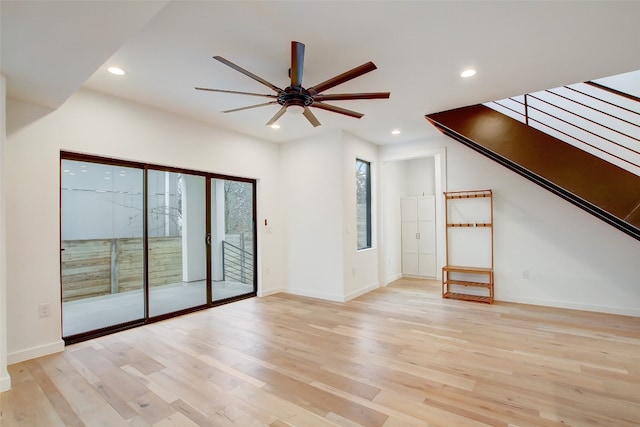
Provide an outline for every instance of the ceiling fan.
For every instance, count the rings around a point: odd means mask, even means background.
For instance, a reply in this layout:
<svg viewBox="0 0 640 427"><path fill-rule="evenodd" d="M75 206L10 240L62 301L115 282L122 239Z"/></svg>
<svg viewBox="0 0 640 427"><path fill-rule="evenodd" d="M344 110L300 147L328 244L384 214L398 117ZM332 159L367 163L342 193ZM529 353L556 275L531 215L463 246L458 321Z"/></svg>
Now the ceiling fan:
<svg viewBox="0 0 640 427"><path fill-rule="evenodd" d="M324 101L357 100L366 99L384 99L389 98L390 92L357 93L337 94L322 94L322 92L374 70L377 68L373 62L369 62L343 73L323 82L305 89L302 84L305 45L296 41L291 41L291 66L289 70L290 86L282 89L220 56L214 56L213 58L272 89L277 94L263 94L229 90L195 87L198 90L265 97L275 99L269 102L223 111L223 114L275 104L279 104L281 108L265 125L272 125L291 107L300 110L306 119L315 127L321 124L309 108L310 106L360 119L365 114L325 103Z"/></svg>

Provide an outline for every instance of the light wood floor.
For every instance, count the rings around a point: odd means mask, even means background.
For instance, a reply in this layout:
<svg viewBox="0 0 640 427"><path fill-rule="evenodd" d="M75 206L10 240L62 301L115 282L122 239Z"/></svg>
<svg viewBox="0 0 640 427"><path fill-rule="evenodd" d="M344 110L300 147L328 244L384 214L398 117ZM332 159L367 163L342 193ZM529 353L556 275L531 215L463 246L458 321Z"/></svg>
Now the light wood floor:
<svg viewBox="0 0 640 427"><path fill-rule="evenodd" d="M1 426L265 426L485 426L636 426L640 424L640 318L627 317L504 303L489 305L441 299L437 282L402 280L343 304L281 294L247 300L67 347L63 353L9 366L14 388L0 395Z"/></svg>

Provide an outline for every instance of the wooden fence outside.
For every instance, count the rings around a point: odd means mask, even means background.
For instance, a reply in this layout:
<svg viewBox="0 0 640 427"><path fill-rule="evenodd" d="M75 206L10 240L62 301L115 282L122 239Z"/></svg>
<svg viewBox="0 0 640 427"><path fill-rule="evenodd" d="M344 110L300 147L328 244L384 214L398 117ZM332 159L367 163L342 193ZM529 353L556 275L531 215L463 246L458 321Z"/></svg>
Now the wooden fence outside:
<svg viewBox="0 0 640 427"><path fill-rule="evenodd" d="M121 239L102 239L63 241L62 281L63 285L62 297L64 302L78 299L129 291L143 288L143 242L141 238L123 238ZM182 237L159 237L149 239L149 281L151 287L182 282Z"/></svg>

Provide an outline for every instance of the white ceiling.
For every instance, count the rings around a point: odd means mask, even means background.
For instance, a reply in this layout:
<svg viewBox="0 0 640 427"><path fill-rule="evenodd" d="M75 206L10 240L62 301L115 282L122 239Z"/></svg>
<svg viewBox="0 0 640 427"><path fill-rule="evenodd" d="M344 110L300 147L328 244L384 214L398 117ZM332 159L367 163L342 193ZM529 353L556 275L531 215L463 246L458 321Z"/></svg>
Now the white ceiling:
<svg viewBox="0 0 640 427"><path fill-rule="evenodd" d="M81 86L190 117L270 141L283 142L341 129L378 144L421 139L435 133L423 115L445 110L640 69L637 28L640 2L604 2L366 1L65 1L0 1L1 28L1 70L7 79L7 95L56 109ZM218 54L281 88L288 86L287 72L290 65L290 43L293 39L306 45L303 87L311 86L371 60L379 69L325 92L332 93L391 91L390 100L335 101L330 103L366 114L360 120L317 109L312 110L323 125L314 129L301 115L285 114L277 131L264 125L279 110L277 104L224 115L224 110L270 101L266 98L197 91L194 86L273 94L268 88L211 58ZM111 76L105 68L116 64L129 72L123 77ZM458 74L468 66L478 69L477 76L463 81ZM403 132L398 136L389 134L396 127Z"/></svg>

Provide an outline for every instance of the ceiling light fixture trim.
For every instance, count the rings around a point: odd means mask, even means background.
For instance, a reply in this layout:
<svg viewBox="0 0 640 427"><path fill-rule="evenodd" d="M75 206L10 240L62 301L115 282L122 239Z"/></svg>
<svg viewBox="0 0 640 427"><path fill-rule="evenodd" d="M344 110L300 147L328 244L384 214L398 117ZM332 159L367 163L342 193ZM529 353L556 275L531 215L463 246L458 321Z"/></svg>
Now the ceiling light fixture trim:
<svg viewBox="0 0 640 427"><path fill-rule="evenodd" d="M463 78L468 78L473 76L476 74L476 70L474 69L466 69L459 75Z"/></svg>
<svg viewBox="0 0 640 427"><path fill-rule="evenodd" d="M110 73L114 75L121 76L126 74L126 73L123 69L119 67L112 66L107 69L107 71Z"/></svg>

